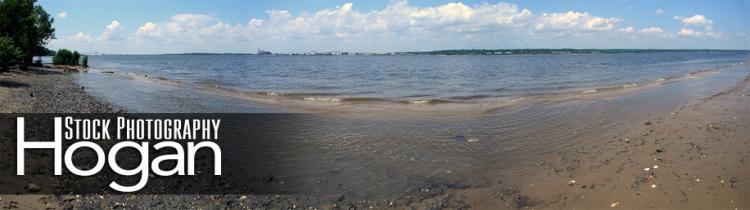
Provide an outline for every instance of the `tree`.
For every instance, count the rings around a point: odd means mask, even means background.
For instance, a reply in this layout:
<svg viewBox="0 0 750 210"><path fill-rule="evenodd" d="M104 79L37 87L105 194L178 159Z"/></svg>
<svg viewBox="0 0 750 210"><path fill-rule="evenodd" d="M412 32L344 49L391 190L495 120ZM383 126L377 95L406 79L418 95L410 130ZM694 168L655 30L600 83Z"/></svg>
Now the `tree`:
<svg viewBox="0 0 750 210"><path fill-rule="evenodd" d="M21 50L15 46L11 38L7 37L0 37L0 70L5 71L6 71L9 66L11 65L12 61L18 59L21 55Z"/></svg>
<svg viewBox="0 0 750 210"><path fill-rule="evenodd" d="M21 54L20 58L26 65L31 64L35 55L41 55L43 47L51 39L55 38L54 34L55 30L52 25L55 20L40 6L34 6L36 0L4 0L0 2L0 36L9 37L13 42L13 44L21 50Z"/></svg>

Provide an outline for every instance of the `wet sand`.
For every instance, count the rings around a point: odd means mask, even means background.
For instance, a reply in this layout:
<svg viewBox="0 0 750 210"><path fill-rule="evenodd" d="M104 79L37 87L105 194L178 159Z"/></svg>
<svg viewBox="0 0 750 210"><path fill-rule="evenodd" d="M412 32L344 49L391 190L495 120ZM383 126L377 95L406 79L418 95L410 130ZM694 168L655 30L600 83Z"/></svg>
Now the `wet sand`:
<svg viewBox="0 0 750 210"><path fill-rule="evenodd" d="M591 144L578 145L573 151L560 153L534 163L537 169L525 172L521 178L509 178L510 185L474 189L452 190L445 196L423 201L417 208L431 207L442 199L461 198L469 206L479 209L495 209L499 208L516 209L522 208L545 209L598 209L611 208L634 209L748 209L750 205L750 130L750 76L734 87L707 97L694 104L683 106L669 113L651 116L649 121L632 122L630 126L622 129L601 131L612 134L610 138L596 140Z"/></svg>
<svg viewBox="0 0 750 210"><path fill-rule="evenodd" d="M597 135L577 135L584 143L518 164L533 165L522 170L487 172L497 174L493 182L477 186L459 185L452 183L427 183L420 189L394 199L349 200L346 194L341 199L321 200L314 195L48 195L0 195L0 205L7 208L121 208L261 208L280 209L318 207L325 209L339 208L412 209L525 209L599 209L608 208L641 209L745 209L750 207L750 152L750 79L744 79L738 84L678 107L670 111L647 114L644 120L625 121L616 129L601 129ZM116 112L121 110L92 97L68 75L57 71L35 71L0 74L0 111L17 113L56 112Z"/></svg>

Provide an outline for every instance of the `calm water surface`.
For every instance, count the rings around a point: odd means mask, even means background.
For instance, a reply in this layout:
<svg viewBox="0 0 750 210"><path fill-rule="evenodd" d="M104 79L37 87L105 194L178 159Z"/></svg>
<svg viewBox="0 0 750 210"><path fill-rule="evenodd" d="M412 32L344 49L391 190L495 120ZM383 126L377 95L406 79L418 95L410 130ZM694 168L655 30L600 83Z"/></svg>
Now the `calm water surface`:
<svg viewBox="0 0 750 210"><path fill-rule="evenodd" d="M643 82L683 75L690 72L713 69L746 61L750 53L743 51L716 52L636 53L613 54L547 55L491 56L265 56L243 55L129 55L91 56L90 63L92 68L145 75L197 85L212 85L245 92L265 92L322 96L334 98L366 98L392 100L424 100L435 99L455 101L488 98L514 97L528 95L554 93Z"/></svg>

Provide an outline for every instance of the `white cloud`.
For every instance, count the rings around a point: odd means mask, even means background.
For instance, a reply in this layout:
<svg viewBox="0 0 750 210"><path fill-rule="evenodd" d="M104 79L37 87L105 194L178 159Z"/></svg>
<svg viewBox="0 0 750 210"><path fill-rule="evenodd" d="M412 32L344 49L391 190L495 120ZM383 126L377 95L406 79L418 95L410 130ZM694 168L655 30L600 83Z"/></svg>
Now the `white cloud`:
<svg viewBox="0 0 750 210"><path fill-rule="evenodd" d="M124 40L124 37L120 34L123 29L118 20L113 20L110 24L105 27L102 33L98 36L92 36L91 34L83 32L79 32L73 35L57 39L53 39L50 43L50 47L53 49L58 48L68 48L75 49L88 50L95 45L99 45L105 42L116 42Z"/></svg>
<svg viewBox="0 0 750 210"><path fill-rule="evenodd" d="M713 31L713 21L701 14L696 14L696 15L689 17L674 16L673 18L681 22L685 27L682 28L675 34L683 36L691 36L696 37L701 36L718 38L722 35L718 32ZM697 29L695 27L702 28L702 30Z"/></svg>
<svg viewBox="0 0 750 210"><path fill-rule="evenodd" d="M657 9L655 12L656 15L660 15L664 13L664 10L660 8L661 9Z"/></svg>
<svg viewBox="0 0 750 210"><path fill-rule="evenodd" d="M688 28L683 28L676 34L683 36L701 36L718 37L721 35L720 34L716 32L710 31L701 31L695 30Z"/></svg>
<svg viewBox="0 0 750 210"><path fill-rule="evenodd" d="M64 11L63 11L59 13L58 12L57 17L60 19L64 19L68 17L68 13Z"/></svg>
<svg viewBox="0 0 750 210"><path fill-rule="evenodd" d="M662 33L666 32L661 28L657 27L648 27L650 28L645 28L640 30L641 33L650 33L654 34L658 33Z"/></svg>
<svg viewBox="0 0 750 210"><path fill-rule="evenodd" d="M74 45L86 42L84 47L117 48L125 51L192 52L247 52L260 48L276 51L337 50L356 51L379 51L424 50L455 48L517 48L540 47L631 47L611 40L626 36L632 39L655 37L669 38L678 35L691 36L719 36L712 30L670 33L659 27L639 28L618 26L622 19L617 17L603 17L580 11L535 14L514 4L507 3L468 5L461 3L450 3L429 7L418 7L410 5L405 1L394 0L381 10L361 11L354 4L348 3L332 8L294 14L286 10L269 10L266 17L249 17L247 22L231 23L212 15L187 13L177 14L166 20L153 20L144 23L128 34L118 20L112 21L98 37L80 33L53 41L56 46ZM675 17L686 26L712 26L713 22L702 15L687 18Z"/></svg>
<svg viewBox="0 0 750 210"><path fill-rule="evenodd" d="M540 17L534 28L538 30L594 30L594 31L611 30L619 20L618 18L605 18L594 16L584 12L584 13L570 11L566 13L543 13Z"/></svg>
<svg viewBox="0 0 750 210"><path fill-rule="evenodd" d="M123 28L117 20L113 20L109 25L107 25L104 31L100 36L100 39L106 40L109 39L119 39L123 38L118 34L118 32L123 30Z"/></svg>
<svg viewBox="0 0 750 210"><path fill-rule="evenodd" d="M636 29L634 27L630 26L629 27L621 28L617 30L618 32L627 33L631 33L635 32Z"/></svg>
<svg viewBox="0 0 750 210"><path fill-rule="evenodd" d="M696 15L689 17L674 16L673 18L680 21L682 24L687 25L692 25L704 27L708 30L712 30L713 25L713 21L705 17L704 15L700 14L696 14Z"/></svg>

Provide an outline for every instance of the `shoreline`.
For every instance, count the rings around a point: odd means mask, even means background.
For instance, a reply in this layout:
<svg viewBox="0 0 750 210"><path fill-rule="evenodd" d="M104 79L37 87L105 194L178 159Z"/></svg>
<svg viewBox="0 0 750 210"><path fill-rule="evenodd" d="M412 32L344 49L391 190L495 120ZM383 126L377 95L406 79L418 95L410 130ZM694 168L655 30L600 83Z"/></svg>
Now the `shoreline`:
<svg viewBox="0 0 750 210"><path fill-rule="evenodd" d="M509 209L534 208L550 209L571 208L599 209L612 207L629 209L662 208L748 208L750 203L746 198L750 197L750 176L747 156L750 152L750 126L750 76L725 90L706 96L694 103L680 107L668 113L649 115L649 121L626 122L629 126L611 130L602 130L603 135L611 134L609 139L590 139L590 143L543 157L538 162L524 163L536 165L536 169L515 173L497 172L500 181L483 186L451 188L450 183L425 186L430 193L421 192L393 200L350 201L346 200L323 201L310 195L160 195L158 200L151 195L82 195L0 195L0 205L33 208L95 207L158 208L284 208L316 206L326 208L354 206L360 208L438 208ZM76 113L125 112L120 109L99 100L78 85L71 75L50 69L35 69L28 71L14 71L0 75L0 112L27 113ZM165 205L167 200L178 200ZM576 138L592 138L583 135Z"/></svg>

